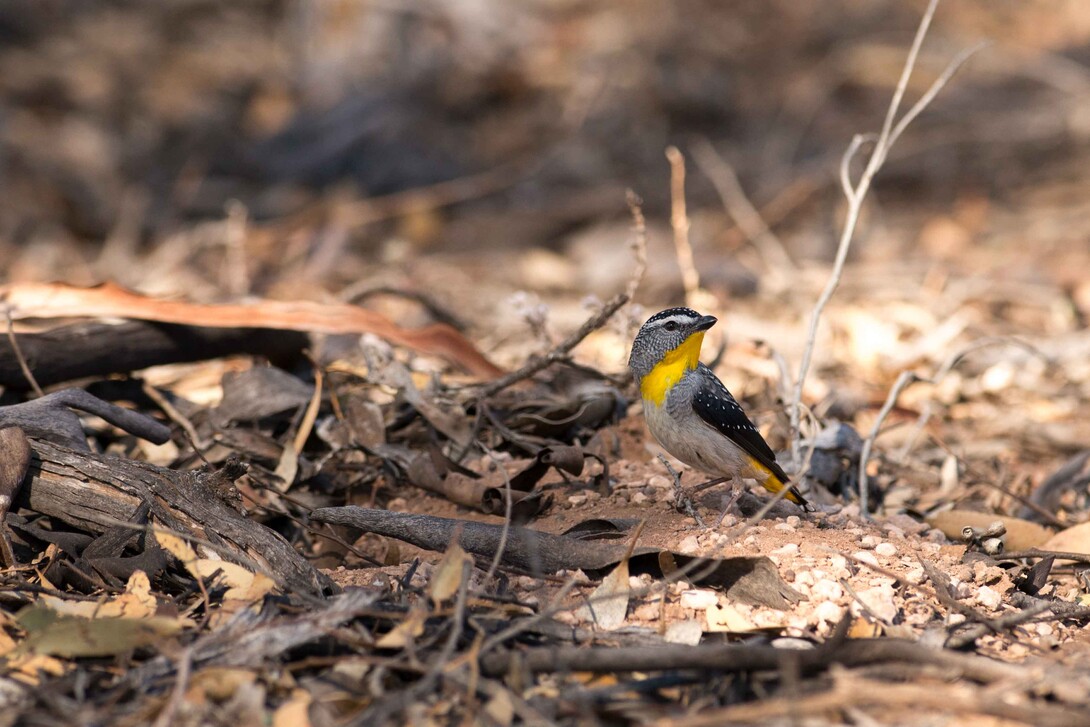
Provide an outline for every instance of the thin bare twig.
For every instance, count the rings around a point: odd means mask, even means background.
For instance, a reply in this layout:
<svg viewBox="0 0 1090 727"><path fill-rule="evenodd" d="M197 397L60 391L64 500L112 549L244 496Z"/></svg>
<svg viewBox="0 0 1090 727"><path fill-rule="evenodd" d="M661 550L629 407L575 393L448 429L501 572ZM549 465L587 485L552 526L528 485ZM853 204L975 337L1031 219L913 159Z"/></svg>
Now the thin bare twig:
<svg viewBox="0 0 1090 727"><path fill-rule="evenodd" d="M24 376L38 398L44 397L44 392L36 380L32 372L18 343L16 335L14 331L14 324L10 307L5 305L5 313L7 321L7 335L17 361Z"/></svg>
<svg viewBox="0 0 1090 727"><path fill-rule="evenodd" d="M545 355L532 357L521 367L489 383L482 388L478 398L483 399L492 396L515 383L530 377L553 364L567 360L570 351L592 332L600 328L622 307L630 301L643 277L646 269L647 261L645 224L638 197L629 191L627 198L634 221L634 230L636 234L633 246L636 265L626 290L610 299L600 310L585 321L581 327L567 337Z"/></svg>
<svg viewBox="0 0 1090 727"><path fill-rule="evenodd" d="M812 312L806 341L793 394L790 411L792 430L792 454L797 462L800 443L800 406L803 388L811 363L821 316L830 299L838 287L864 201L874 178L885 162L892 144L902 135L908 124L918 116L979 46L957 56L915 105L896 123L897 116L921 47L937 8L938 0L930 0L918 27L885 117L881 131L877 136L856 135L843 156L840 168L840 183L849 204L831 275ZM865 144L873 139L874 146L858 182L852 183L850 170L852 160Z"/></svg>
<svg viewBox="0 0 1090 727"><path fill-rule="evenodd" d="M700 287L699 275L694 264L694 259L689 237L689 220L687 215L685 195L685 162L682 153L674 146L668 146L665 153L671 168L671 223L676 254L680 270L687 303L692 306L697 304L695 300Z"/></svg>
<svg viewBox="0 0 1090 727"><path fill-rule="evenodd" d="M720 155L706 138L700 137L693 143L691 151L694 160L714 186L727 213L760 255L767 269L777 271L782 268L795 271L796 266L783 244L770 228L757 209L749 200L733 168L727 160Z"/></svg>

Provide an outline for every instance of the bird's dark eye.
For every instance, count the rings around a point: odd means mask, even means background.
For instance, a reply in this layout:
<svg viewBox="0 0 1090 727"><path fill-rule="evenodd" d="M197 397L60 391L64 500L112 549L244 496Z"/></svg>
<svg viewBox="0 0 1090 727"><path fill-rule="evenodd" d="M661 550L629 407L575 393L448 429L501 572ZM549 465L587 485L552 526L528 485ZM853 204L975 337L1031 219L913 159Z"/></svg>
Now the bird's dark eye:
<svg viewBox="0 0 1090 727"><path fill-rule="evenodd" d="M669 321L664 324L664 329L668 331L676 331L678 327L678 323L674 321Z"/></svg>

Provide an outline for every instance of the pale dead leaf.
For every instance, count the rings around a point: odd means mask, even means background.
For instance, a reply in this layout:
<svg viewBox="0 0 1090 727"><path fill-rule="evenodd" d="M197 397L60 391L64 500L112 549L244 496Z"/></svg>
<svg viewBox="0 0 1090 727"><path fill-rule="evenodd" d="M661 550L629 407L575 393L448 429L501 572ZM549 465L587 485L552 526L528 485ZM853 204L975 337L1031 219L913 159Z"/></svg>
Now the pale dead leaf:
<svg viewBox="0 0 1090 727"><path fill-rule="evenodd" d="M424 608L412 607L404 620L398 624L389 632L380 637L376 642L377 648L403 648L409 643L422 634L428 614Z"/></svg>
<svg viewBox="0 0 1090 727"><path fill-rule="evenodd" d="M707 631L712 632L746 633L755 631L758 627L735 607L729 604L711 606L705 611Z"/></svg>
<svg viewBox="0 0 1090 727"><path fill-rule="evenodd" d="M1038 547L1043 550L1086 554L1090 554L1090 522L1086 522L1071 527L1056 533Z"/></svg>
<svg viewBox="0 0 1090 727"><path fill-rule="evenodd" d="M203 695L215 702L223 702L233 697L239 688L253 684L256 680L257 676L255 672L239 668L223 667L209 667L199 671L191 677L186 696L187 701L196 701L197 695Z"/></svg>
<svg viewBox="0 0 1090 727"><path fill-rule="evenodd" d="M509 692L501 686L492 697L484 706L484 714L489 718L486 723L498 725L500 727L509 727L513 722L515 715L513 701Z"/></svg>
<svg viewBox="0 0 1090 727"><path fill-rule="evenodd" d="M604 630L613 630L623 625L626 617L630 594L628 558L619 563L603 580L601 584L593 591L589 598L590 603L578 609L577 615L583 619L591 621Z"/></svg>
<svg viewBox="0 0 1090 727"><path fill-rule="evenodd" d="M21 650L64 657L109 656L124 653L139 647L159 643L180 633L187 625L183 619L156 616L145 618L89 618L59 614L46 606L31 605L18 612L17 619L27 633L27 638L20 646Z"/></svg>
<svg viewBox="0 0 1090 727"><path fill-rule="evenodd" d="M197 554L189 543L184 539L174 534L156 529L154 534L158 543L166 550L184 564L197 560Z"/></svg>
<svg viewBox="0 0 1090 727"><path fill-rule="evenodd" d="M157 601L151 593L150 581L144 571L136 570L129 578L125 592L112 599L100 601L73 601L42 593L38 600L41 605L61 615L89 618L147 618L155 615L158 607Z"/></svg>
<svg viewBox="0 0 1090 727"><path fill-rule="evenodd" d="M305 689L294 689L288 701L279 706L274 713L272 719L272 727L311 727L308 710L313 698Z"/></svg>
<svg viewBox="0 0 1090 727"><path fill-rule="evenodd" d="M428 588L429 598L436 607L455 596L458 591L462 581L466 566L472 566L474 559L456 542L452 542L436 568L430 580Z"/></svg>

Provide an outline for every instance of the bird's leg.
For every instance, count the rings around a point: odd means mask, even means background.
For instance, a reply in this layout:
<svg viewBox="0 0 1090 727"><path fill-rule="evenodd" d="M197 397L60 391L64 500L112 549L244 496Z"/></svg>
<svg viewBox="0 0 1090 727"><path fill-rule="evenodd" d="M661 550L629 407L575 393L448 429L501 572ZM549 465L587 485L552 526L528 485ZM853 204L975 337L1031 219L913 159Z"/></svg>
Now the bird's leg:
<svg viewBox="0 0 1090 727"><path fill-rule="evenodd" d="M740 478L736 478L732 483L732 491L730 497L723 509L719 518L716 523L716 530L721 525L727 514L734 509L744 490L745 485Z"/></svg>
<svg viewBox="0 0 1090 727"><path fill-rule="evenodd" d="M731 477L719 477L707 481L695 486L690 490L690 494L696 494L717 485L732 479Z"/></svg>
<svg viewBox="0 0 1090 727"><path fill-rule="evenodd" d="M701 528L706 528L705 524L697 513L693 505L693 501L685 491L681 484L681 474L675 470L666 458L660 453L658 457L674 480L674 505L677 510L693 518Z"/></svg>

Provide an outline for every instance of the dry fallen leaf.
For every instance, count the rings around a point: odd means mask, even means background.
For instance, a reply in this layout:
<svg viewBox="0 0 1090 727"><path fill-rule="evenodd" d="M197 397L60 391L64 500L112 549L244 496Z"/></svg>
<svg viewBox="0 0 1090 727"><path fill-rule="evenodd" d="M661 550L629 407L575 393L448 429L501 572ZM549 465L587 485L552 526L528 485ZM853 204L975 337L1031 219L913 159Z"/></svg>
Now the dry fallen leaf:
<svg viewBox="0 0 1090 727"><path fill-rule="evenodd" d="M1086 554L1090 554L1090 522L1085 522L1071 527L1056 533L1038 547L1043 550Z"/></svg>
<svg viewBox="0 0 1090 727"><path fill-rule="evenodd" d="M379 648L386 648L390 649L403 648L411 641L423 634L425 622L428 616L427 610L417 607L412 607L404 620L398 624L390 631L377 640L375 645Z"/></svg>
<svg viewBox="0 0 1090 727"><path fill-rule="evenodd" d="M0 288L0 299L9 306L13 320L52 318L121 318L217 328L261 328L335 334L372 333L394 344L446 358L480 378L495 378L503 373L457 330L445 324L434 324L417 329L401 328L380 313L348 304L301 301L292 302L267 300L245 305L216 305L150 298L109 283L90 288L83 288L57 283L13 283Z"/></svg>
<svg viewBox="0 0 1090 727"><path fill-rule="evenodd" d="M304 689L295 689L292 693L290 699L278 707L272 716L272 727L311 727L308 711L312 700L311 694Z"/></svg>
<svg viewBox="0 0 1090 727"><path fill-rule="evenodd" d="M430 599L436 607L455 596L459 589L467 565L471 567L474 563L472 558L457 542L452 542L434 572L430 580L428 591Z"/></svg>
<svg viewBox="0 0 1090 727"><path fill-rule="evenodd" d="M589 598L590 603L576 611L579 617L593 622L599 628L605 630L613 630L623 625L627 612L630 592L629 579L629 563L626 557L605 577Z"/></svg>
<svg viewBox="0 0 1090 727"><path fill-rule="evenodd" d="M187 623L182 619L155 616L144 618L88 618L60 614L45 605L31 605L19 612L16 618L27 633L27 637L19 649L28 652L64 657L107 656L122 654L136 648L156 644L181 632Z"/></svg>

